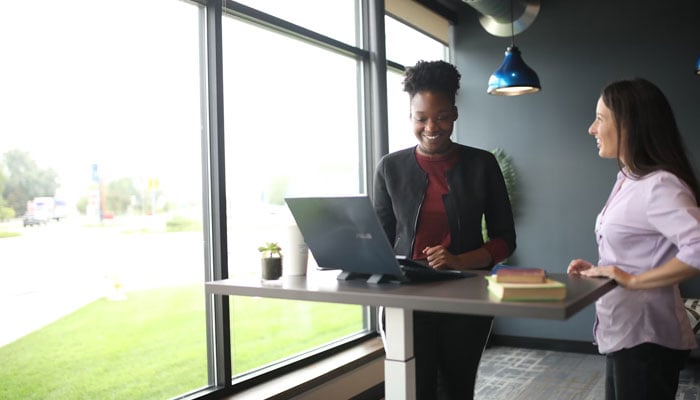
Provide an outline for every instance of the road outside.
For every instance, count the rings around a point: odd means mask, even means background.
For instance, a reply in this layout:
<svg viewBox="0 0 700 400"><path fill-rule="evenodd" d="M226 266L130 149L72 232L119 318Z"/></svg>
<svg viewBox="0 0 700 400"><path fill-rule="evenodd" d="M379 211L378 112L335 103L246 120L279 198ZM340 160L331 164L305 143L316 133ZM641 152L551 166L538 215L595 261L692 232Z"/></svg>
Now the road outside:
<svg viewBox="0 0 700 400"><path fill-rule="evenodd" d="M204 247L202 234L198 232L165 233L163 216L134 217L127 225L139 228L132 233L124 233L125 224L109 221L102 226L89 226L86 220L75 217L41 226L23 227L20 219L0 225L1 230L19 232L20 236L0 239L0 346L10 343L100 298L113 296L115 280L127 291L200 282L204 282ZM144 226L155 233L143 233Z"/></svg>

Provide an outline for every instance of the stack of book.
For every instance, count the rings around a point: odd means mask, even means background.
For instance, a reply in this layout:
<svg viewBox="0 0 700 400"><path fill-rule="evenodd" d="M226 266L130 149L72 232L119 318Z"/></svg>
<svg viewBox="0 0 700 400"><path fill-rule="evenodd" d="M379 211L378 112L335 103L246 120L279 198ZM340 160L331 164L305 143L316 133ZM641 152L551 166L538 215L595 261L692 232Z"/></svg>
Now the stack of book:
<svg viewBox="0 0 700 400"><path fill-rule="evenodd" d="M506 301L558 301L566 298L566 286L564 283L548 278L545 270L541 268L529 268L497 265L486 278L488 281L488 289L496 299Z"/></svg>

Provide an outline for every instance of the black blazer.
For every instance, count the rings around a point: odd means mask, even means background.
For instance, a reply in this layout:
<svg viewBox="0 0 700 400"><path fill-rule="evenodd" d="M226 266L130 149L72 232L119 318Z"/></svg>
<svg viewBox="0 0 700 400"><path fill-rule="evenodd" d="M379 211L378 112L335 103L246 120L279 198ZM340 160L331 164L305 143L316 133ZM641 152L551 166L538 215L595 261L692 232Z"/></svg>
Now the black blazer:
<svg viewBox="0 0 700 400"><path fill-rule="evenodd" d="M508 246L508 255L512 254L516 247L516 236L512 210L503 176L495 156L487 151L454 143L459 153L455 166L446 173L449 191L443 198L451 232L451 243L448 250L454 254L459 254L480 248L484 243L482 235L482 214L485 218L489 239L502 238ZM410 257L413 253L418 217L428 183L428 176L419 166L413 147L385 155L379 162L376 169L373 197L374 207L396 254Z"/></svg>

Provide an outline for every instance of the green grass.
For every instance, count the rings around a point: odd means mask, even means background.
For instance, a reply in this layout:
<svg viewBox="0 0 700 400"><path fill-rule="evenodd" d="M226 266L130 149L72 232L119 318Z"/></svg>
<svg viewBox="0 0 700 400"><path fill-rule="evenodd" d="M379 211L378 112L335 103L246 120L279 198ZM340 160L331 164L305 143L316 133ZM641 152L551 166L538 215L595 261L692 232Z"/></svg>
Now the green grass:
<svg viewBox="0 0 700 400"><path fill-rule="evenodd" d="M167 232L201 232L203 228L202 222L198 220L189 219L181 216L175 216L166 222L166 228Z"/></svg>
<svg viewBox="0 0 700 400"><path fill-rule="evenodd" d="M20 236L20 233L18 232L14 232L0 231L0 239L3 238L15 237Z"/></svg>
<svg viewBox="0 0 700 400"><path fill-rule="evenodd" d="M233 297L231 302L233 334L232 345L234 374L238 374L282 358L297 354L305 350L357 332L362 328L362 308L358 306L283 300L252 297Z"/></svg>
<svg viewBox="0 0 700 400"><path fill-rule="evenodd" d="M0 348L0 399L166 399L205 386L207 379L204 295L202 285L127 293L126 301L98 300L63 318L10 344ZM244 372L335 338L357 331L361 325L362 317L361 307L319 303L297 302L256 298L236 297L232 302L232 325L236 327L233 342L235 372Z"/></svg>

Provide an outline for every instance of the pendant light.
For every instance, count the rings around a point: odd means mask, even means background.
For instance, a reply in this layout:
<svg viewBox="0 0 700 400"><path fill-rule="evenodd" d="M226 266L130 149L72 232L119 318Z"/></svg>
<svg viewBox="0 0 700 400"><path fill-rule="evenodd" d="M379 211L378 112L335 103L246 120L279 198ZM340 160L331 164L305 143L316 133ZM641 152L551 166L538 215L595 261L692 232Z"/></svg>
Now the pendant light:
<svg viewBox="0 0 700 400"><path fill-rule="evenodd" d="M700 75L700 56L699 56L696 63L696 69L695 71L697 75Z"/></svg>
<svg viewBox="0 0 700 400"><path fill-rule="evenodd" d="M511 45L505 50L505 57L502 63L496 71L490 76L488 84L487 93L492 95L511 96L539 92L541 88L539 79L535 71L525 64L521 56L520 50L515 45L514 39L513 16L513 5L511 0Z"/></svg>

